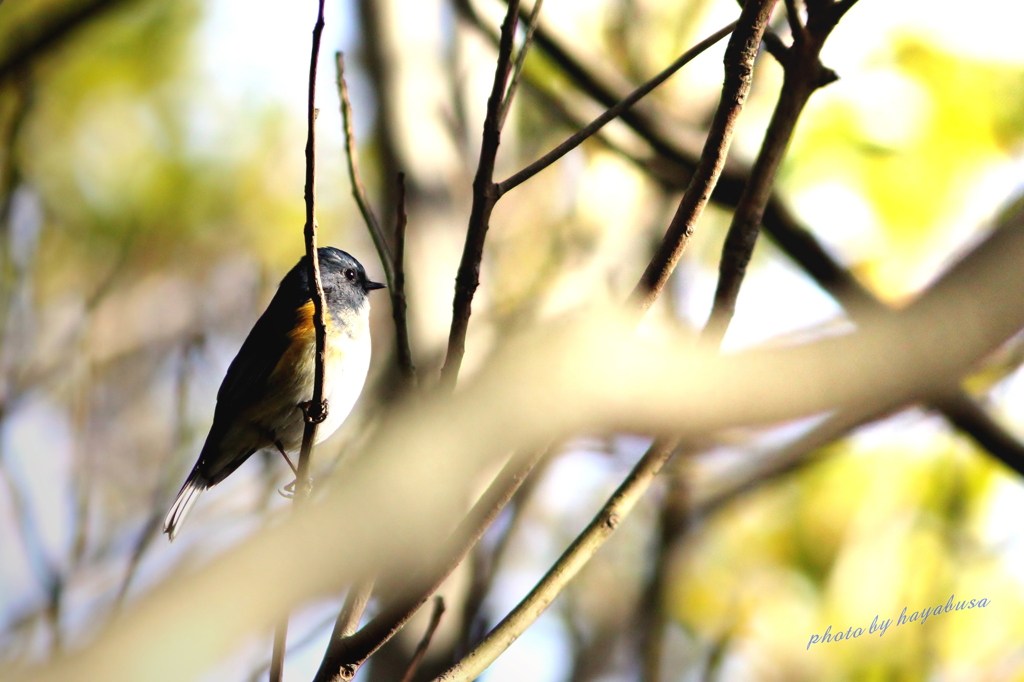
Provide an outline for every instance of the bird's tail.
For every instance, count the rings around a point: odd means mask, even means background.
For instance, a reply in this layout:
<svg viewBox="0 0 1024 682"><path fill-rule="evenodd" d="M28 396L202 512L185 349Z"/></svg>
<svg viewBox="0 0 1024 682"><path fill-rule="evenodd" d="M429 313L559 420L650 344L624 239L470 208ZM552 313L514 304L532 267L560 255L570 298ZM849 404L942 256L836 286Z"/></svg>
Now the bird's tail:
<svg viewBox="0 0 1024 682"><path fill-rule="evenodd" d="M168 534L170 542L175 539L183 522L201 493L209 487L209 482L201 475L197 464L182 487L164 520L163 532Z"/></svg>

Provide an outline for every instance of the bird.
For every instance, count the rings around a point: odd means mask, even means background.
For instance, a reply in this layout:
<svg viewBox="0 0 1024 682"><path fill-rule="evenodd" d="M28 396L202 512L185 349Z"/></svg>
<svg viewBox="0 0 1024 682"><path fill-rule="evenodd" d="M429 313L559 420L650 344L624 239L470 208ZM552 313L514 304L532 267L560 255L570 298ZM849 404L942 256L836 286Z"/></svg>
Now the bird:
<svg viewBox="0 0 1024 682"><path fill-rule="evenodd" d="M304 430L305 410L312 400L315 371L314 289L309 275L309 256L304 256L283 278L271 302L254 325L228 369L217 394L213 423L197 460L164 519L163 530L172 542L201 493L224 480L255 452L265 448L276 448L294 469L286 453L300 448ZM325 303L325 369L323 395L328 408L325 420L319 425L316 442L326 439L346 420L362 390L370 364L369 293L386 285L369 280L362 265L348 253L333 247L322 247L318 252Z"/></svg>

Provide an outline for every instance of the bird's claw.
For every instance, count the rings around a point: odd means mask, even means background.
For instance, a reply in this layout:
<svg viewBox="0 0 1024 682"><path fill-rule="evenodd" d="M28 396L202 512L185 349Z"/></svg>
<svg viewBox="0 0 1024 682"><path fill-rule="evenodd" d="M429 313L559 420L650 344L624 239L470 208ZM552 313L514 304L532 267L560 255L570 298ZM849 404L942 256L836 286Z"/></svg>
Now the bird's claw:
<svg viewBox="0 0 1024 682"><path fill-rule="evenodd" d="M320 409L316 411L312 411L312 401L307 401L299 404L300 408L302 409L305 421L310 423L319 424L326 420L328 413L328 406L326 400L322 400L320 404Z"/></svg>
<svg viewBox="0 0 1024 682"><path fill-rule="evenodd" d="M287 499L293 499L295 494L295 488L297 483L297 479L296 479L282 487L278 492L281 496Z"/></svg>

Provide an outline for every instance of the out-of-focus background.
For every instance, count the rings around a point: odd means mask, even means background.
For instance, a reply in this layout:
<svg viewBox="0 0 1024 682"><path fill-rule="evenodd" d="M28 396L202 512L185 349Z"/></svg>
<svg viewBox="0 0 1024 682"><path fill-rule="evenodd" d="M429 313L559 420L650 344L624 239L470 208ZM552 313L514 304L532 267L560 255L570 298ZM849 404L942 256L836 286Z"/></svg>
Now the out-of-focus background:
<svg viewBox="0 0 1024 682"><path fill-rule="evenodd" d="M0 11L0 660L33 663L86 645L104 623L170 574L201 565L252 533L288 502L276 493L292 476L277 455L256 457L202 499L173 547L157 527L202 444L225 369L282 276L302 253L306 79L316 2L247 0L6 0ZM673 495L794 440L815 420L768 430L711 434L695 455L680 459L565 594L484 676L489 680L633 680L657 657L663 679L1024 679L1024 490L1014 474L935 414L920 408L888 416L830 446L814 463L665 534ZM994 0L940 6L923 0L861 0L838 25L822 57L841 79L813 96L781 172L777 191L796 216L878 297L896 306L911 299L988 228L990 222L1024 187L1024 4ZM492 39L505 7L492 0L347 0L328 2L318 92L318 212L322 243L349 250L377 280L383 271L349 193L332 52L344 49L364 180L385 225L393 221L396 171L409 174L408 287L413 352L424 382L435 376L442 359L495 52ZM501 201L493 217L468 339L465 378L510 329L626 298L679 199L620 151L645 159L651 152L636 134L618 123ZM639 436L574 439L549 461L444 590L449 606L426 664L439 669L521 598L619 483L648 442ZM683 50L737 16L730 0L546 0L540 20L546 31L621 94L658 71ZM835 333L851 325L840 307L772 244L761 239L725 343L727 350ZM534 49L502 140L497 175L503 178L543 153L600 111L542 50ZM710 309L728 211L712 204L647 327L700 328ZM679 148L698 152L722 82L722 44L683 69L640 107ZM315 455L314 472L326 473L393 396L393 335L387 298L373 299L374 367L358 411ZM1006 429L1024 439L1024 345L1017 339L964 383ZM304 606L293 616L286 679L312 678L342 596ZM781 84L781 67L762 54L731 156L738 168L752 162ZM811 637L946 604L950 596L991 601L986 608L945 613L850 641L808 645ZM266 632L229 656L205 679L242 680L265 678L271 638ZM360 673L363 680L397 679L426 623L418 619ZM654 648L648 642L657 612L667 615ZM649 589L657 565L666 577L657 595Z"/></svg>

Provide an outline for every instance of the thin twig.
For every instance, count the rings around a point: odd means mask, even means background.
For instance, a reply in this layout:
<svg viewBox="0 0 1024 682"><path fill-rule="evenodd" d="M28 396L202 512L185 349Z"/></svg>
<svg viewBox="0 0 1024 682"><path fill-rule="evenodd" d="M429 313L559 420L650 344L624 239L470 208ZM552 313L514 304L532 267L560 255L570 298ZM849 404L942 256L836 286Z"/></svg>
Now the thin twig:
<svg viewBox="0 0 1024 682"><path fill-rule="evenodd" d="M495 75L487 104L479 162L473 184L473 198L466 238L456 280L452 320L445 361L441 371L441 386L449 390L454 388L465 351L465 343L474 295L479 283L479 275L485 240L491 214L498 197L497 188L493 180L495 162L501 136L500 113L511 66L512 45L516 26L519 0L510 0L501 31Z"/></svg>
<svg viewBox="0 0 1024 682"><path fill-rule="evenodd" d="M533 41L537 26L539 14L543 4L543 0L536 0L527 22L527 30L515 61L512 73L501 107L499 118L499 128L503 128L518 86L526 56Z"/></svg>
<svg viewBox="0 0 1024 682"><path fill-rule="evenodd" d="M407 221L405 174L400 172L397 177L395 244L393 270L393 281L388 281L392 307L392 313L396 334L396 348L398 365L408 385L414 385L416 381L416 370L412 355L407 315L407 302L405 288L405 269L404 265Z"/></svg>
<svg viewBox="0 0 1024 682"><path fill-rule="evenodd" d="M269 670L268 678L269 682L280 682L283 678L283 669L286 645L288 623L287 614L278 624L275 628L272 647L272 655Z"/></svg>
<svg viewBox="0 0 1024 682"><path fill-rule="evenodd" d="M305 412L305 422L297 469L294 499L295 506L303 504L310 496L309 462L319 423L325 419L329 408L324 399L326 327L325 320L325 297L321 277L317 246L317 227L315 215L315 124L317 113L315 106L316 79L320 44L324 25L324 0L319 0L317 18L313 29L308 86L307 113L307 141L305 151L305 180L304 195L306 211L304 233L307 257L309 261L309 281L313 287L315 346L314 386L310 403ZM283 670L288 621L286 612L275 629L270 678L270 682L280 682Z"/></svg>
<svg viewBox="0 0 1024 682"><path fill-rule="evenodd" d="M644 494L674 450L678 442L674 439L656 441L587 527L573 542L530 593L494 628L474 650L446 672L437 678L436 682L467 682L476 678L532 624L615 530Z"/></svg>
<svg viewBox="0 0 1024 682"><path fill-rule="evenodd" d="M325 403L323 394L325 374L325 299L320 270L317 246L317 225L315 215L315 124L317 112L315 105L315 85L321 36L324 26L324 0L320 0L317 20L313 32L308 91L305 187L304 192L306 211L304 233L307 256L309 260L309 280L313 284L314 322L316 340L314 386L310 405L306 411L306 420L299 458L295 500L303 500L309 496L310 486L308 472L310 456L318 425L325 418L328 407Z"/></svg>
<svg viewBox="0 0 1024 682"><path fill-rule="evenodd" d="M719 102L700 158L689 185L669 226L654 255L630 297L631 303L642 313L647 311L660 294L687 244L698 220L711 195L725 164L726 155L732 139L737 119L749 92L754 62L762 36L775 4L774 0L747 1L728 44L725 57L725 80Z"/></svg>
<svg viewBox="0 0 1024 682"><path fill-rule="evenodd" d="M534 44L542 50L569 76L570 80L606 108L614 106L622 97L611 93L610 89L602 83L592 74L560 44L544 26L538 25L535 33ZM469 0L453 0L458 11L481 30L491 33L476 12ZM630 109L622 112L621 119L631 127L638 125L650 128L652 124L642 111Z"/></svg>
<svg viewBox="0 0 1024 682"><path fill-rule="evenodd" d="M350 588L342 607L336 620L331 639L350 636L358 629L359 622L372 594L374 583L374 579L363 579L355 582Z"/></svg>
<svg viewBox="0 0 1024 682"><path fill-rule="evenodd" d="M461 656L473 646L486 634L487 618L483 610L483 605L487 596L490 592L498 570L510 545L522 522L523 513L529 502L535 489L544 476L545 471L552 461L555 451L551 450L540 460L510 500L511 516L501 535L484 560L477 563L485 563L486 567L474 566L474 579L463 605L462 631L456 653ZM483 547L479 544L475 547L478 555L483 553ZM481 569L481 575L477 575L477 569Z"/></svg>
<svg viewBox="0 0 1024 682"><path fill-rule="evenodd" d="M331 682L335 680L351 680L365 661L396 634L440 586L461 562L512 497L539 461L547 454L545 450L512 456L450 537L441 552L435 566L423 571L424 579L417 584L407 586L406 594L397 595L364 627L350 636L332 639L313 682Z"/></svg>
<svg viewBox="0 0 1024 682"><path fill-rule="evenodd" d="M172 473L176 467L178 456L188 445L192 430L189 423L187 409L191 386L190 374L193 369L191 359L193 354L203 343L201 335L196 334L187 339L183 343L175 377L175 420L172 456L161 466L153 492L149 517L136 539L130 555L127 567L114 601L112 612L115 616L122 610L128 592L144 554L154 539L159 535L162 528L162 520L169 496L177 489L176 473Z"/></svg>
<svg viewBox="0 0 1024 682"><path fill-rule="evenodd" d="M442 617L445 611L445 604L442 596L438 595L434 597L434 604L429 623L427 629L417 647L406 671L402 678L402 682L412 682L413 679L435 633Z"/></svg>
<svg viewBox="0 0 1024 682"><path fill-rule="evenodd" d="M668 615L662 601L666 586L671 579L672 561L675 555L672 550L688 528L689 483L685 475L689 452L680 452L662 475L667 481L658 519L658 544L652 572L639 601L634 622L640 633L638 639L641 661L640 666L641 682L657 682L662 679L661 666L664 648L664 637L668 622ZM693 444L688 444L688 451Z"/></svg>
<svg viewBox="0 0 1024 682"><path fill-rule="evenodd" d="M884 405L861 409L840 411L832 415L793 442L783 447L779 451L750 462L741 474L710 495L705 494L695 501L689 512L692 516L707 516L713 514L737 498L756 489L761 489L768 483L799 470L814 460L816 455L824 452L824 448L847 435L859 426L884 418L903 406L899 404L889 403Z"/></svg>
<svg viewBox="0 0 1024 682"><path fill-rule="evenodd" d="M681 68L727 35L734 29L736 22L732 22L685 52L664 70L642 85L542 157L528 166L498 184L498 193L499 197L516 187L551 165L591 137L605 125L619 116L669 78Z"/></svg>
<svg viewBox="0 0 1024 682"><path fill-rule="evenodd" d="M352 120L352 113L344 71L344 53L338 50L335 54L337 86L339 95L346 145L346 156L352 193L373 241L379 257L384 268L388 286L393 288L395 279L394 264L391 249L370 204L358 170L358 157Z"/></svg>
<svg viewBox="0 0 1024 682"><path fill-rule="evenodd" d="M396 349L398 366L408 386L415 383L415 368L412 357L407 319L407 302L405 290L404 253L407 221L405 176L403 172L397 174L396 219L393 251L370 204L359 173L358 156L352 122L353 117L344 72L344 55L341 51L335 53L337 72L337 83L346 142L346 154L352 193L372 239L385 272L392 308L392 313L396 334Z"/></svg>
<svg viewBox="0 0 1024 682"><path fill-rule="evenodd" d="M355 0L360 48L360 65L371 89L375 104L372 124L376 177L378 181L378 205L383 207L381 218L385 225L390 218L383 212L396 204L390 180L401 168L400 160L404 157L399 151L400 144L396 138L396 127L393 123L400 107L395 84L400 79L392 67L392 50L387 37L392 19L388 4L377 0Z"/></svg>
<svg viewBox="0 0 1024 682"><path fill-rule="evenodd" d="M295 651L301 650L320 638L331 622L331 618L329 617L323 619L307 631L304 636L292 644L292 650ZM258 667L252 670L248 678L248 682L260 682L269 671L271 663L270 661L265 661Z"/></svg>

